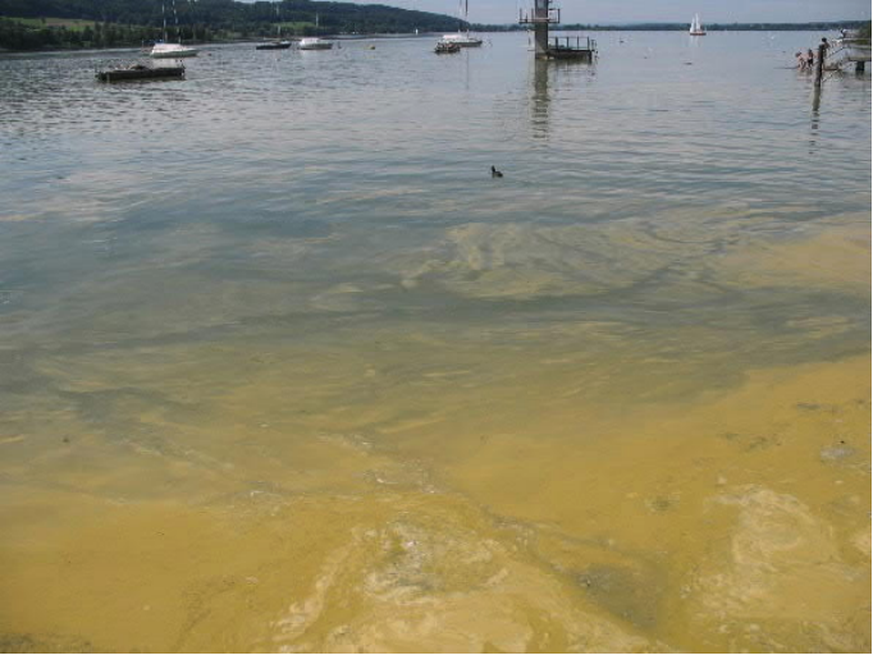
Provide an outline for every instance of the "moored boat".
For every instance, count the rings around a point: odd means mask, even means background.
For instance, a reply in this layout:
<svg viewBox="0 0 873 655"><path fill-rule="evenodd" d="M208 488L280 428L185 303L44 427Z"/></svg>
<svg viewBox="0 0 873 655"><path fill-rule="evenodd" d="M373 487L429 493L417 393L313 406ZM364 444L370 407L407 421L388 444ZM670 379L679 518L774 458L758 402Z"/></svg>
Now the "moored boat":
<svg viewBox="0 0 873 655"><path fill-rule="evenodd" d="M451 54L455 53L460 52L461 48L459 44L447 41L440 40L436 45L434 51L437 54Z"/></svg>
<svg viewBox="0 0 873 655"><path fill-rule="evenodd" d="M170 43L160 42L155 44L149 54L153 58L174 58L174 59L197 56L198 50L192 47L183 45L180 43Z"/></svg>
<svg viewBox="0 0 873 655"><path fill-rule="evenodd" d="M478 47L482 45L484 41L470 33L468 20L469 0L459 0L459 16L460 22L458 33L446 34L442 36L441 42L452 43L456 44L460 47Z"/></svg>
<svg viewBox="0 0 873 655"><path fill-rule="evenodd" d="M286 49L290 48L292 44L290 41L282 40L274 41L263 42L256 45L256 50L273 50Z"/></svg>
<svg viewBox="0 0 873 655"><path fill-rule="evenodd" d="M290 41L281 39L281 25L279 11L279 3L276 3L276 37L272 40L268 40L256 45L256 50L272 50L287 49L291 47L292 43Z"/></svg>
<svg viewBox="0 0 873 655"><path fill-rule="evenodd" d="M483 40L467 32L459 32L457 33L443 35L441 42L454 44L460 47L478 47L483 44Z"/></svg>
<svg viewBox="0 0 873 655"><path fill-rule="evenodd" d="M103 82L131 81L153 79L180 79L185 77L185 68L182 64L170 66L150 66L140 62L127 66L119 67L97 72L96 79Z"/></svg>
<svg viewBox="0 0 873 655"><path fill-rule="evenodd" d="M333 48L333 42L317 37L307 37L300 40L298 44L298 49L303 50L328 50Z"/></svg>
<svg viewBox="0 0 873 655"><path fill-rule="evenodd" d="M181 31L179 25L178 16L176 9L175 0L172 0L172 10L175 23L176 35L178 43L172 43L168 42L168 36L166 10L165 3L162 3L163 25L163 40L155 43L148 55L153 58L170 58L174 59L197 56L198 51L196 48L182 45Z"/></svg>

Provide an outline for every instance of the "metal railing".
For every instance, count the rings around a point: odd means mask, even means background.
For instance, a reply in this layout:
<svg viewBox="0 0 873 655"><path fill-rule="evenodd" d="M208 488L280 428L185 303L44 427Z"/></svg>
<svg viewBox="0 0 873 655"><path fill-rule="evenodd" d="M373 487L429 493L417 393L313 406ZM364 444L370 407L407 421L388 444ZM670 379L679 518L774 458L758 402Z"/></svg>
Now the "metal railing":
<svg viewBox="0 0 873 655"><path fill-rule="evenodd" d="M560 8L555 8L549 7L547 15L538 15L536 10L527 10L519 9L519 24L559 24L561 20Z"/></svg>
<svg viewBox="0 0 873 655"><path fill-rule="evenodd" d="M592 52L596 50L596 41L590 37L574 36L555 36L551 48L557 51L590 51Z"/></svg>

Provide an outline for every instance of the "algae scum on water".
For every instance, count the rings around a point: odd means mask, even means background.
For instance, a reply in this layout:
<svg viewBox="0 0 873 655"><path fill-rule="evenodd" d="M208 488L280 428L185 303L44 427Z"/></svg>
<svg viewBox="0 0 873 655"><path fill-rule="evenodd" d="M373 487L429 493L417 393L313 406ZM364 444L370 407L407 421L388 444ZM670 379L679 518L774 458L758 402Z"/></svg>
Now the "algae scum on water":
<svg viewBox="0 0 873 655"><path fill-rule="evenodd" d="M698 354L704 363L675 361L666 368L663 336L643 343L639 333L595 321L558 324L474 328L410 323L399 329L371 322L299 344L292 340L223 338L37 354L12 367L27 390L4 418L4 523L16 526L3 537L4 585L3 623L7 650L463 651L861 650L869 646L869 357L768 368L737 378L727 355ZM858 248L858 273L867 269L863 230L846 235L845 248ZM854 270L841 258L827 270ZM819 321L825 335L844 326ZM691 390L712 375L705 394Z"/></svg>
<svg viewBox="0 0 873 655"><path fill-rule="evenodd" d="M870 651L870 353L869 78L830 80L817 115L806 108L810 81L772 64L807 33L711 35L695 47L667 32L622 38L598 37L602 55L595 67L534 66L519 35L494 35L492 47L440 59L423 40L386 40L375 54L355 42L319 57L257 59L248 45L214 47L190 66L183 86L90 87L79 55L0 58L0 131L3 146L0 219L0 636L1 651L477 652ZM47 89L45 75L81 82ZM823 168L830 176L812 189L809 175ZM746 63L725 71L727 54Z"/></svg>

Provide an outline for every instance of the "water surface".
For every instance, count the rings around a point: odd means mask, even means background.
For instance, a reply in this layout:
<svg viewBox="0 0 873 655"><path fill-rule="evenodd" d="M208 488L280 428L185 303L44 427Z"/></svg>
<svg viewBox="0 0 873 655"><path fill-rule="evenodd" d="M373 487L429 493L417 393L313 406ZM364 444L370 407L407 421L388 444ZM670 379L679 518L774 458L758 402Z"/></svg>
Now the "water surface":
<svg viewBox="0 0 873 655"><path fill-rule="evenodd" d="M0 467L3 581L0 587L0 648L7 650L430 651L869 650L870 76L832 76L816 103L810 77L790 69L794 52L819 40L818 33L715 33L697 41L679 33L602 33L595 65L535 64L524 35L493 35L485 48L437 58L430 38L348 42L332 52L264 52L247 45L205 47L183 81L105 86L93 81L93 70L131 52L2 56L0 62Z"/></svg>

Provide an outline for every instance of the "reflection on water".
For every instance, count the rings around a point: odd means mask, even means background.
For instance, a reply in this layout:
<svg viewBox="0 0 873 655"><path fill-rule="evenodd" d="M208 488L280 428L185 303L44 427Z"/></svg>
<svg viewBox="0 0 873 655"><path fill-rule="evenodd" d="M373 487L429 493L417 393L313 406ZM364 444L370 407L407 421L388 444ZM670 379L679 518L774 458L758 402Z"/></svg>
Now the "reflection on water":
<svg viewBox="0 0 873 655"><path fill-rule="evenodd" d="M552 64L558 62L550 62L532 59L531 66L533 73L533 97L531 121L534 136L540 138L547 138L548 136L550 94L549 89L549 76Z"/></svg>
<svg viewBox="0 0 873 655"><path fill-rule="evenodd" d="M549 109L552 95L561 96L568 92L573 93L585 88L586 85L591 84L596 73L596 62L565 60L547 61L537 60L531 57L529 63L531 74L532 101L530 122L532 129L532 137L539 139L546 139L550 136L549 123Z"/></svg>
<svg viewBox="0 0 873 655"><path fill-rule="evenodd" d="M0 473L4 583L0 592L0 650L466 651L865 650L870 649L869 78L837 80L814 115L815 154L810 158L809 79L781 68L781 51L810 35L712 35L691 50L683 34L607 35L597 67L533 63L519 35L495 36L493 47L435 58L426 40L385 40L373 52L354 42L333 53L264 53L245 46L207 48L184 83L100 87L89 79L102 54L0 57L0 191L6 201L0 211ZM720 66L726 51L743 60L727 71ZM507 177L491 180L492 163Z"/></svg>

